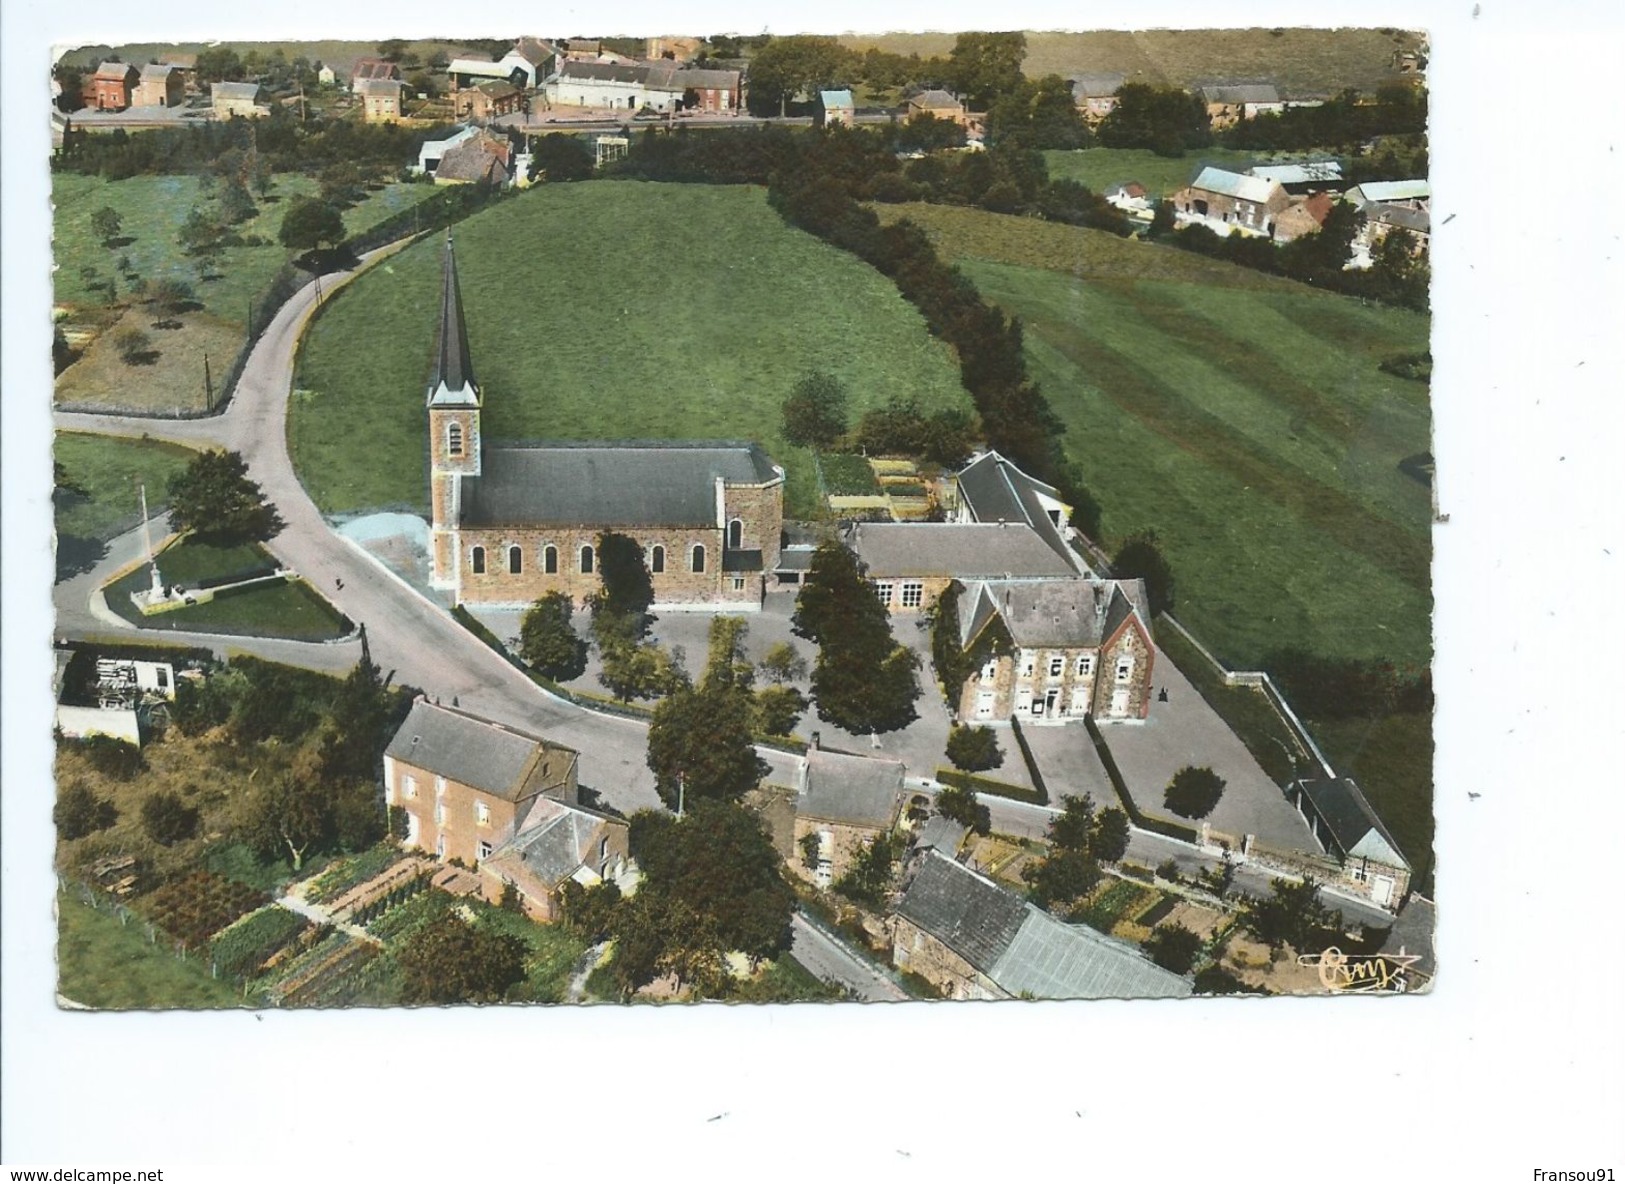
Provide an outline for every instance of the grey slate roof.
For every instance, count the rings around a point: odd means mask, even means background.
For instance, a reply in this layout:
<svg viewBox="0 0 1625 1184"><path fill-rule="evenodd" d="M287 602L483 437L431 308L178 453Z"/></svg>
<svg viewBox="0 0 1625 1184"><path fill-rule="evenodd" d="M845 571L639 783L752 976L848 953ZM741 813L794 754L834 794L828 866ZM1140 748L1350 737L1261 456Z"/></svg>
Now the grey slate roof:
<svg viewBox="0 0 1625 1184"><path fill-rule="evenodd" d="M950 109L962 106L961 102L953 94L941 89L928 89L917 94L908 100L908 104L921 106L929 109Z"/></svg>
<svg viewBox="0 0 1625 1184"><path fill-rule="evenodd" d="M1430 215L1428 211L1415 209L1408 206L1381 202L1370 202L1362 210L1369 220L1424 235L1430 233Z"/></svg>
<svg viewBox="0 0 1625 1184"><path fill-rule="evenodd" d="M967 464L956 477L962 502L977 522L1022 521L1030 525L1051 548L1077 570L1085 570L1082 561L1068 545L1037 498L1040 493L1056 501L1063 501L1056 488L1032 477L995 451L991 450Z"/></svg>
<svg viewBox="0 0 1625 1184"><path fill-rule="evenodd" d="M567 879L592 858L594 833L607 816L583 808L541 798L532 809L524 830L513 838L502 853L511 852L544 883L556 885Z"/></svg>
<svg viewBox="0 0 1625 1184"><path fill-rule="evenodd" d="M1015 937L987 975L1012 996L1026 995L1042 999L1155 998L1186 997L1192 994L1192 983L1155 964L1129 944L1112 939L1088 927L1067 925L1036 907L1028 906L1027 916Z"/></svg>
<svg viewBox="0 0 1625 1184"><path fill-rule="evenodd" d="M850 529L846 540L875 578L930 577L976 578L1069 576L1078 574L1025 522L1007 523L862 523Z"/></svg>
<svg viewBox="0 0 1625 1184"><path fill-rule="evenodd" d="M211 93L213 97L257 100L261 89L258 83L250 82L217 82L212 84Z"/></svg>
<svg viewBox="0 0 1625 1184"><path fill-rule="evenodd" d="M735 89L739 84L739 71L696 68L685 68L679 63L667 61L630 64L593 62L572 60L564 64L561 71L561 80L586 80L643 86L653 90L681 92L686 89Z"/></svg>
<svg viewBox="0 0 1625 1184"><path fill-rule="evenodd" d="M1213 85L1200 87L1200 92L1205 102L1211 104L1273 103L1281 101L1277 88L1271 84L1249 84Z"/></svg>
<svg viewBox="0 0 1625 1184"><path fill-rule="evenodd" d="M1082 73L1071 78L1071 89L1075 100L1091 97L1103 97L1113 95L1126 82L1126 75L1119 73Z"/></svg>
<svg viewBox="0 0 1625 1184"><path fill-rule="evenodd" d="M894 823L903 790L904 766L901 762L813 749L808 754L796 808L798 815L825 821L885 829Z"/></svg>
<svg viewBox="0 0 1625 1184"><path fill-rule="evenodd" d="M1368 858L1394 866L1408 868L1409 864L1400 853L1397 845L1354 781L1349 778L1301 779L1295 784L1330 832L1337 845L1347 856Z"/></svg>
<svg viewBox="0 0 1625 1184"><path fill-rule="evenodd" d="M782 477L758 446L752 443L712 441L626 441L618 442L544 444L533 447L485 447L481 474L462 479L460 523L465 526L532 525L629 527L717 526L716 478L731 484L762 485Z"/></svg>
<svg viewBox="0 0 1625 1184"><path fill-rule="evenodd" d="M1027 904L1019 898L935 850L929 851L896 908L898 914L938 939L981 972L988 972L1009 947L1025 920Z"/></svg>
<svg viewBox="0 0 1625 1184"><path fill-rule="evenodd" d="M573 751L538 737L464 712L418 699L386 749L386 756L513 802L521 799L529 785L555 783L564 776L575 756Z"/></svg>
<svg viewBox="0 0 1625 1184"><path fill-rule="evenodd" d="M1111 637L1124 620L1138 612L1148 635L1150 619L1142 580L1104 581L1077 578L1025 581L981 581L966 585L959 597L961 644L968 644L996 614L1000 615L1015 644L1029 648L1098 646Z"/></svg>
<svg viewBox="0 0 1625 1184"><path fill-rule="evenodd" d="M919 828L913 844L920 849L933 849L951 858L956 854L968 831L963 824L941 815L933 815Z"/></svg>
<svg viewBox="0 0 1625 1184"><path fill-rule="evenodd" d="M429 379L428 400L430 405L478 405L478 389L472 365L451 237L448 231L443 260L443 284L435 367ZM456 175L458 155L453 148L442 156L439 172L441 176ZM448 163L453 169L453 174L446 174Z"/></svg>

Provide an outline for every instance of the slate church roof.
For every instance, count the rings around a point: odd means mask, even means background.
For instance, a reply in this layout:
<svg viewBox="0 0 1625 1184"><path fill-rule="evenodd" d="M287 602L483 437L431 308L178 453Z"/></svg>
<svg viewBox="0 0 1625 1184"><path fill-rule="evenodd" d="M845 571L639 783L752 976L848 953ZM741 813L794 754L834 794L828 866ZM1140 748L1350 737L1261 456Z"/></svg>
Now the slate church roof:
<svg viewBox="0 0 1625 1184"><path fill-rule="evenodd" d="M468 345L466 323L455 264L451 236L447 233L443 269L443 294L437 341L436 362L428 387L429 406L479 406L479 394Z"/></svg>

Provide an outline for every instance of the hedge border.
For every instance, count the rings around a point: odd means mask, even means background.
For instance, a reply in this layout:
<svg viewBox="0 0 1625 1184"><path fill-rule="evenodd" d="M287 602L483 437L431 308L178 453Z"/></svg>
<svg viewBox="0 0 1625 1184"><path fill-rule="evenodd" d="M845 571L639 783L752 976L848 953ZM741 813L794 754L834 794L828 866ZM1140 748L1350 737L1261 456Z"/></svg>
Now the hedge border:
<svg viewBox="0 0 1625 1184"><path fill-rule="evenodd" d="M975 793L982 793L1041 806L1049 805L1047 795L1038 790L1031 790L1024 787L939 766L935 773L935 778L938 782Z"/></svg>
<svg viewBox="0 0 1625 1184"><path fill-rule="evenodd" d="M1092 717L1085 715L1085 725L1124 811L1137 828L1193 844L1199 835L1196 830L1144 814L1135 803L1127 788L1126 783L1111 752Z"/></svg>

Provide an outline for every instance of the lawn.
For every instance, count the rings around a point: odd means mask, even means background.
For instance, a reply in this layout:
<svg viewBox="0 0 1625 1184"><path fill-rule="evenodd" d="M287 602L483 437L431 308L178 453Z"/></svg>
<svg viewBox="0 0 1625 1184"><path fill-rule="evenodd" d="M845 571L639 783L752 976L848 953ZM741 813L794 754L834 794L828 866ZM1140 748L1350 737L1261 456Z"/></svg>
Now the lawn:
<svg viewBox="0 0 1625 1184"><path fill-rule="evenodd" d="M65 328L84 332L122 309L116 328L140 328L152 338L151 358L136 366L121 361L107 331L85 345L82 357L57 377L56 401L89 408L129 408L143 410L204 410L205 354L216 399L219 385L244 340L250 315L258 322L274 311L256 306L268 283L293 254L275 241L287 197L317 193L316 181L301 174L277 174L270 199L258 201L258 214L235 229L245 239L262 239L264 244L229 247L209 257L188 258L176 243L177 232L194 206L211 202L190 175L135 176L118 182L62 171L52 177L56 263L54 301L70 310ZM358 233L435 192L429 185L390 184L369 192L361 202L343 213L347 232ZM117 264L127 258L134 275L150 281L171 277L192 285L200 307L169 318L136 300ZM122 216L121 246L105 248L90 227L91 215L106 205ZM116 308L103 309L109 297L86 282L86 267L117 284Z"/></svg>
<svg viewBox="0 0 1625 1184"><path fill-rule="evenodd" d="M110 913L93 909L71 892L58 893L58 993L88 1007L120 1009L151 1008L221 1008L245 1006L243 998L228 983L211 978L207 962L196 957L182 961L171 954L165 944L152 945L147 940L145 924L133 915L126 926Z"/></svg>
<svg viewBox="0 0 1625 1184"><path fill-rule="evenodd" d="M1187 152L1183 157L1163 157L1149 150L1096 148L1045 151L1043 155L1051 178L1076 180L1096 192L1104 192L1115 184L1136 181L1143 185L1153 199L1167 196L1190 183L1204 166L1210 165L1244 173L1256 160L1254 152L1215 147Z"/></svg>
<svg viewBox="0 0 1625 1184"><path fill-rule="evenodd" d="M156 514L166 506L169 478L184 470L195 454L187 448L163 442L63 432L55 436L55 458L64 468L66 477L85 492L58 491L53 498L56 530L60 538L106 541L140 524L140 485L145 485L149 510Z"/></svg>
<svg viewBox="0 0 1625 1184"><path fill-rule="evenodd" d="M916 395L926 408L969 405L950 354L888 280L855 258L781 222L757 187L598 182L540 187L474 216L457 227L457 258L474 366L485 395L484 429L487 439L741 438L758 440L789 473L788 513L813 516L818 508L810 455L783 443L779 407L798 376L812 367L827 370L846 382L851 417L904 395ZM439 240L415 245L356 281L329 303L305 341L289 421L290 446L304 484L324 513L343 513L398 506L426 513L424 386L434 345L442 254Z"/></svg>
<svg viewBox="0 0 1625 1184"><path fill-rule="evenodd" d="M1332 656L1375 657L1425 665L1430 655L1430 508L1427 490L1398 470L1399 460L1428 448L1431 422L1426 387L1379 371L1382 358L1427 348L1427 317L1374 306L1156 245L972 210L908 205L886 215L914 217L990 298L1024 321L1028 366L1065 428L1067 450L1102 506L1107 546L1139 529L1155 528L1178 581L1176 616L1233 668L1256 668L1265 653L1289 645ZM1034 266L1034 233L1041 235L1047 266Z"/></svg>

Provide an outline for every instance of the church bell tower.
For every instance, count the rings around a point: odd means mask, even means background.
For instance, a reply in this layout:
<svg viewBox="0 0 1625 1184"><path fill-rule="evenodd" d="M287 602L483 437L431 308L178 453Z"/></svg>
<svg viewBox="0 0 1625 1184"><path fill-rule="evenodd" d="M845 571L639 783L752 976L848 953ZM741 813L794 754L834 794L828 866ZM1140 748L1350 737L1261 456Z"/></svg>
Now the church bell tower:
<svg viewBox="0 0 1625 1184"><path fill-rule="evenodd" d="M435 365L427 386L431 496L431 585L442 588L454 587L457 581L459 508L462 476L480 474L480 414L482 399L472 366L451 238L448 230L443 261L443 285Z"/></svg>

